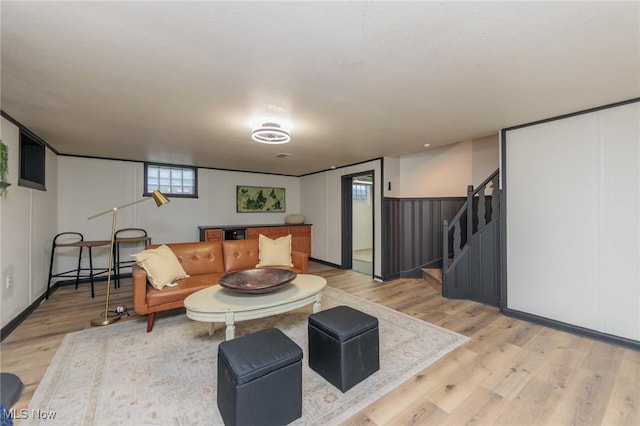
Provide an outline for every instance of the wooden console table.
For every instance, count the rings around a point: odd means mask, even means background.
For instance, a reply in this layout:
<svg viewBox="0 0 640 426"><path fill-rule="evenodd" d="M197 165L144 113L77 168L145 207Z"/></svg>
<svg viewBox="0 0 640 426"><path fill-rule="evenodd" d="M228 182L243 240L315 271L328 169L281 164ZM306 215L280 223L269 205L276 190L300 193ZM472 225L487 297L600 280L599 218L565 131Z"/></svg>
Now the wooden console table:
<svg viewBox="0 0 640 426"><path fill-rule="evenodd" d="M247 225L225 226L199 226L200 241L207 241L224 240L224 231L231 230L244 230L247 239L256 238L261 234L269 237L273 239L290 234L292 235L292 250L304 253L311 255L311 224L294 225L282 224L267 225Z"/></svg>

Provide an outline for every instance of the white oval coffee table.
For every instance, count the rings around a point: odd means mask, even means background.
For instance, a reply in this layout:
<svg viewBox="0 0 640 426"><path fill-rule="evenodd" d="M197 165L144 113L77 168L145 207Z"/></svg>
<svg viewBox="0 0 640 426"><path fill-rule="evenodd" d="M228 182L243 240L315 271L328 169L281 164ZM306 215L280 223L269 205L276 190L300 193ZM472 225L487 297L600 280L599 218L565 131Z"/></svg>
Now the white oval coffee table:
<svg viewBox="0 0 640 426"><path fill-rule="evenodd" d="M213 335L215 322L222 322L226 323L226 340L232 340L235 335L235 322L240 321L261 318L290 311L313 303L313 313L320 312L322 292L326 285L326 281L323 277L306 274L298 274L296 278L289 284L270 293L250 294L234 292L217 285L198 291L188 296L184 301L187 317L193 320L209 323L209 335Z"/></svg>

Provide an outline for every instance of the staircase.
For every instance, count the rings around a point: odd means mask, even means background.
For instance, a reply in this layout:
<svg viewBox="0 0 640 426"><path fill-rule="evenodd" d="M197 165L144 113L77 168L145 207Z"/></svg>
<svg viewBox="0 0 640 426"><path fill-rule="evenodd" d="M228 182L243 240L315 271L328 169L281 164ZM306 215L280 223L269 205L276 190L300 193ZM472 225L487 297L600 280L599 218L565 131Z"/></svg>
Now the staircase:
<svg viewBox="0 0 640 426"><path fill-rule="evenodd" d="M442 294L442 268L422 268L422 276L423 280L438 292L438 294Z"/></svg>
<svg viewBox="0 0 640 426"><path fill-rule="evenodd" d="M443 230L442 295L448 298L473 300L495 306L500 306L500 257L499 253L500 239L500 211L499 170L497 170L476 188L469 186L467 192L467 200L451 222L444 221Z"/></svg>

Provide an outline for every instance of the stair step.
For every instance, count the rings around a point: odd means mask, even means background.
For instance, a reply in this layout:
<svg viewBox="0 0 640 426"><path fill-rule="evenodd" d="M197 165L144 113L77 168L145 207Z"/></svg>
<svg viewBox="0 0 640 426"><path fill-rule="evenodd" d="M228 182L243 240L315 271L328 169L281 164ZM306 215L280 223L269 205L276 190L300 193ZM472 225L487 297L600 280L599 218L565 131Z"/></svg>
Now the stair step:
<svg viewBox="0 0 640 426"><path fill-rule="evenodd" d="M422 268L422 274L424 281L428 283L432 287L440 294L442 294L442 269L438 268Z"/></svg>

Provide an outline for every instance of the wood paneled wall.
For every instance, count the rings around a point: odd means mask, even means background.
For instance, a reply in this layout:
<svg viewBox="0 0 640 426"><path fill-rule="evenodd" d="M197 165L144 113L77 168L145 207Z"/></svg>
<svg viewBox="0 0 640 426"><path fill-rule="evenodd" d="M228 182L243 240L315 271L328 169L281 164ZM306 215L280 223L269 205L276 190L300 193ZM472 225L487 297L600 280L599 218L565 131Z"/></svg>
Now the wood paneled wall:
<svg viewBox="0 0 640 426"><path fill-rule="evenodd" d="M451 220L466 201L465 197L448 197L444 198L383 198L383 224L382 228L383 238L383 253L382 278L386 280L402 277L419 277L422 273L421 268L427 266L439 267L442 257L442 224L444 220Z"/></svg>

